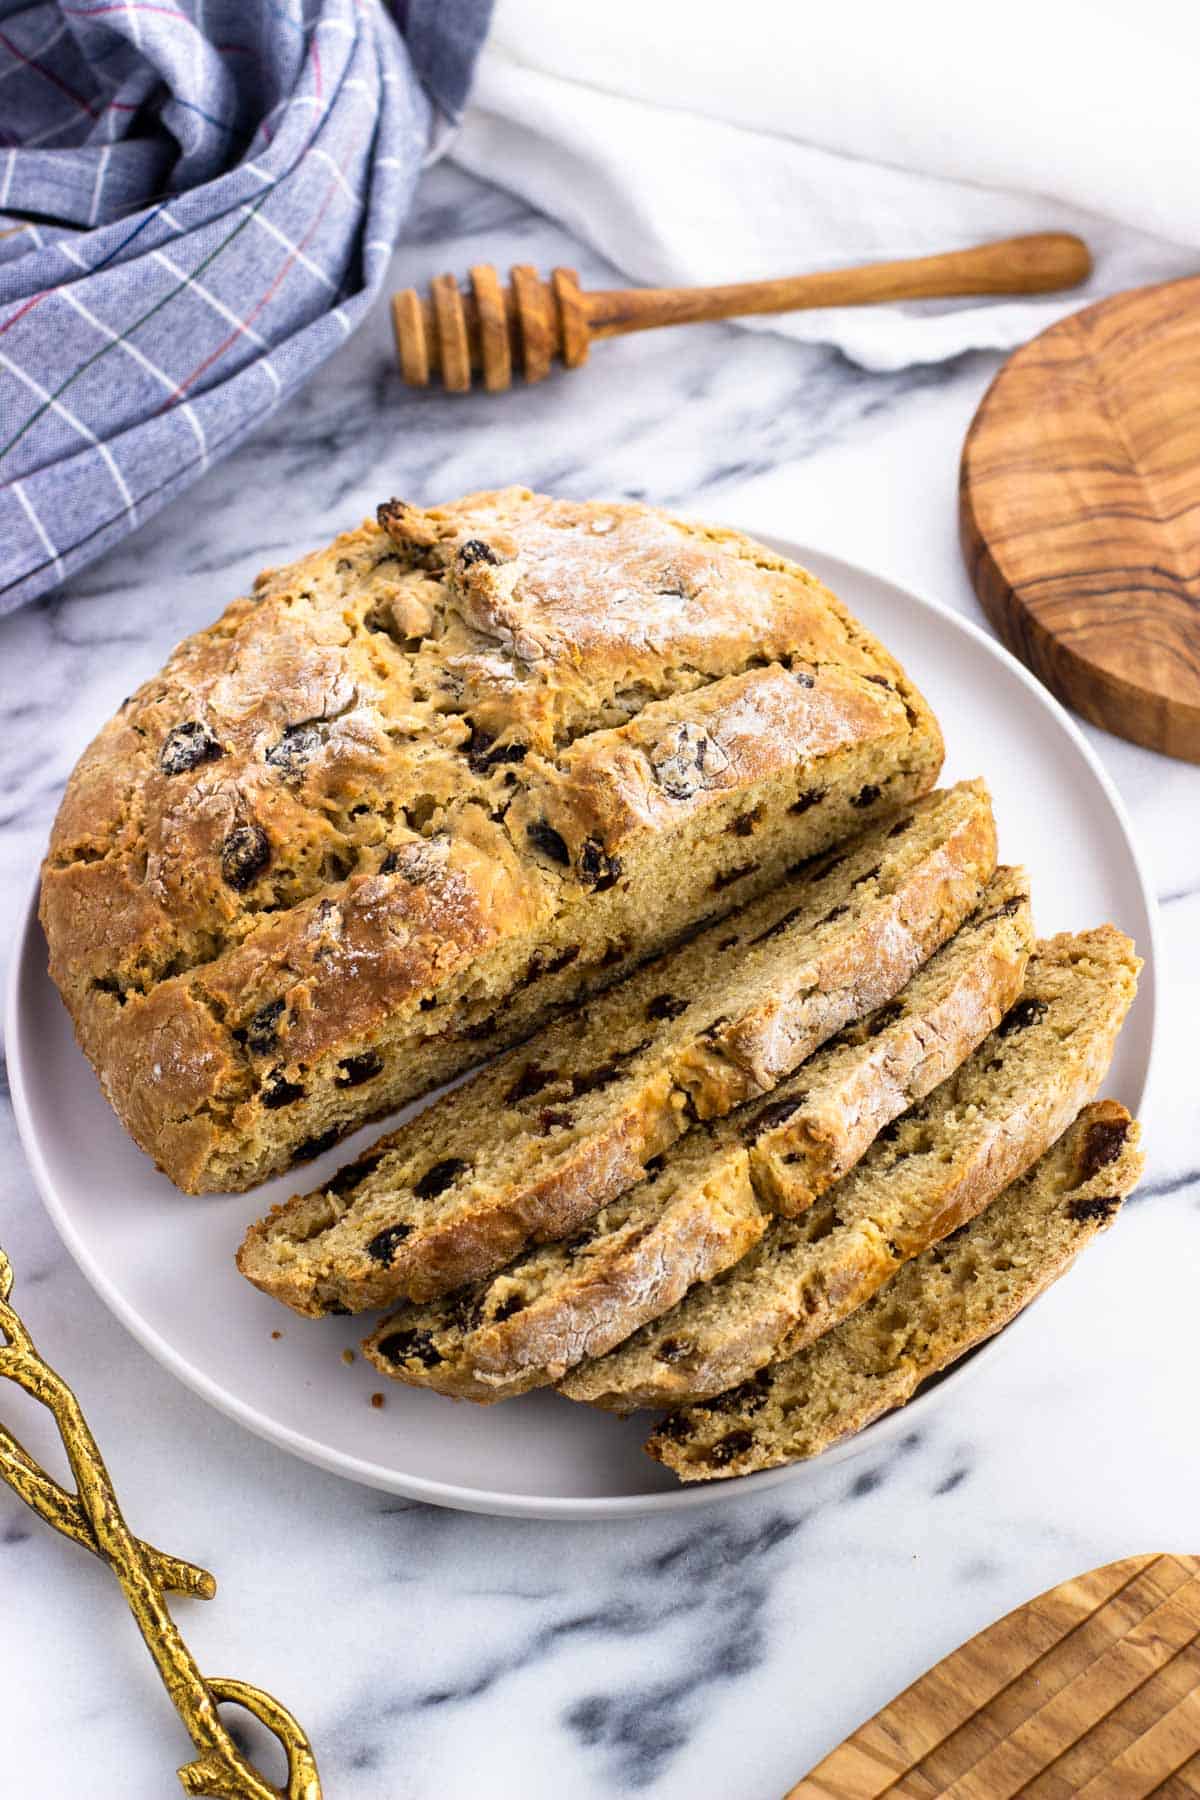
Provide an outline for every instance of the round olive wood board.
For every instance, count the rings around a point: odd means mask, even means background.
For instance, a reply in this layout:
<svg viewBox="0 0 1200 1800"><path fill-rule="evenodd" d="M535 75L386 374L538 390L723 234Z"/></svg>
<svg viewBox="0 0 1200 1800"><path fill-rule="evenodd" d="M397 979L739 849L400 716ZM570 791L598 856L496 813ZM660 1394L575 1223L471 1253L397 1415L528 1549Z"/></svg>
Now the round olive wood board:
<svg viewBox="0 0 1200 1800"><path fill-rule="evenodd" d="M981 603L1004 640L1062 700L1091 721L1135 742L1200 763L1200 277L1120 294L1057 323L1010 356L983 399L965 441L960 473L960 529L970 573Z"/></svg>
<svg viewBox="0 0 1200 1800"><path fill-rule="evenodd" d="M1011 1800L1140 1800L1144 1796L1200 1796L1200 1556L1144 1555L1114 1563L1066 1582L999 1620L947 1657L840 1745L791 1791L786 1800L873 1800L885 1794L906 1800Z"/></svg>

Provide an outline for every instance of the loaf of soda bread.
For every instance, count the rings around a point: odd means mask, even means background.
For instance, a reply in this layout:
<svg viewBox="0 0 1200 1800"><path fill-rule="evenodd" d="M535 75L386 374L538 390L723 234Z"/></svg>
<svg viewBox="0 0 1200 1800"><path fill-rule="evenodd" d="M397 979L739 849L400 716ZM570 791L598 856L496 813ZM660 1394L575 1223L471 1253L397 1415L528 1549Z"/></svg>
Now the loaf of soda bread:
<svg viewBox="0 0 1200 1800"><path fill-rule="evenodd" d="M943 755L937 722L899 666L812 575L744 537L637 505L560 501L509 488L426 511L396 501L325 549L263 576L212 625L189 638L99 733L70 776L44 864L41 909L53 975L106 1094L135 1140L183 1190L245 1189L529 1033L553 1008L607 983L700 922L772 890L786 870L932 787Z"/></svg>

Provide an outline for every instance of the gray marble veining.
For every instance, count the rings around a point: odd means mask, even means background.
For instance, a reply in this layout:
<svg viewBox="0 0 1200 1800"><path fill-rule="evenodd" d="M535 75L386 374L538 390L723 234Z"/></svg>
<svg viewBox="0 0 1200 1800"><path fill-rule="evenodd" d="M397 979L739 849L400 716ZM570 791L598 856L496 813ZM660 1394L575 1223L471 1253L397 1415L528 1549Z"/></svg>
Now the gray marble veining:
<svg viewBox="0 0 1200 1800"><path fill-rule="evenodd" d="M863 1462L826 1469L796 1498L785 1488L696 1514L607 1525L554 1526L457 1515L379 1495L298 1464L206 1408L132 1342L86 1286L42 1212L0 1096L0 1234L19 1272L21 1304L46 1353L76 1381L134 1525L219 1571L222 1592L211 1606L178 1609L204 1669L239 1673L278 1692L314 1733L333 1800L431 1800L431 1796L777 1796L837 1739L970 1632L1050 1583L1117 1555L1152 1549L1197 1550L1200 1479L1192 1431L1200 1218L1194 1019L1200 1012L1200 773L1091 732L1132 813L1160 893L1169 976L1146 1186L1119 1230L1095 1249L1088 1281L1060 1289L962 1391L964 1400ZM869 377L831 353L713 326L600 345L587 369L502 398L413 395L400 384L382 311L288 409L181 501L62 592L0 623L0 904L6 952L66 774L88 737L183 634L211 618L266 563L285 560L356 520L388 491L425 501L512 479L570 494L622 494L759 519L900 576L977 616L954 543L954 464L962 431L995 364L989 359ZM41 1528L0 1488L0 1787L24 1800L110 1799L94 1771L119 1768L121 1800L168 1794L186 1747L107 1573ZM394 277L397 286L479 260L577 263L585 280L614 279L551 224L445 166L435 171ZM52 1434L21 1397L2 1392L0 1411L37 1453L54 1460Z"/></svg>

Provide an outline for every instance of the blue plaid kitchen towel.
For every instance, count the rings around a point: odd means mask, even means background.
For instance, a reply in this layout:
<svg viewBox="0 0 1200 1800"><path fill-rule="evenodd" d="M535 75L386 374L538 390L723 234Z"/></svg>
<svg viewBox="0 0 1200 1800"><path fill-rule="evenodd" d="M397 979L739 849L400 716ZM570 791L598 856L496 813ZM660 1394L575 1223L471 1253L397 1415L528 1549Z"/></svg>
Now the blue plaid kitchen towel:
<svg viewBox="0 0 1200 1800"><path fill-rule="evenodd" d="M0 0L0 613L51 589L143 521L234 446L346 339L377 295L439 119L457 115L488 20L491 0L399 0L390 14L379 0Z"/></svg>

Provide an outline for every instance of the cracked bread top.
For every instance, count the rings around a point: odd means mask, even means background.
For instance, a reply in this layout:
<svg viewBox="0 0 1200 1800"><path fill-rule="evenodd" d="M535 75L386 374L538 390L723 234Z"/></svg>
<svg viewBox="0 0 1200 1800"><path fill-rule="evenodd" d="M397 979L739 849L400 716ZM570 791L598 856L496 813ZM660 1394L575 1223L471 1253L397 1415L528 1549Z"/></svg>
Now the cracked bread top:
<svg viewBox="0 0 1200 1800"><path fill-rule="evenodd" d="M106 1089L135 1136L182 1186L210 1186L213 1131L237 1138L240 1105L298 1085L295 1071L349 1047L349 1068L330 1079L353 1088L362 1046L385 1019L416 1007L505 938L531 943L571 907L616 887L649 841L780 772L855 744L886 744L890 764L919 768L898 799L932 784L941 755L936 723L897 665L814 578L734 533L680 522L643 506L564 502L509 488L424 512L396 501L326 549L265 575L212 626L186 641L96 737L69 780L44 866L42 913L56 979ZM380 1109L364 1096L358 1115L347 1101L341 1130ZM255 1040L283 1038L286 1055L255 1057ZM235 1185L236 1153L220 1172Z"/></svg>

